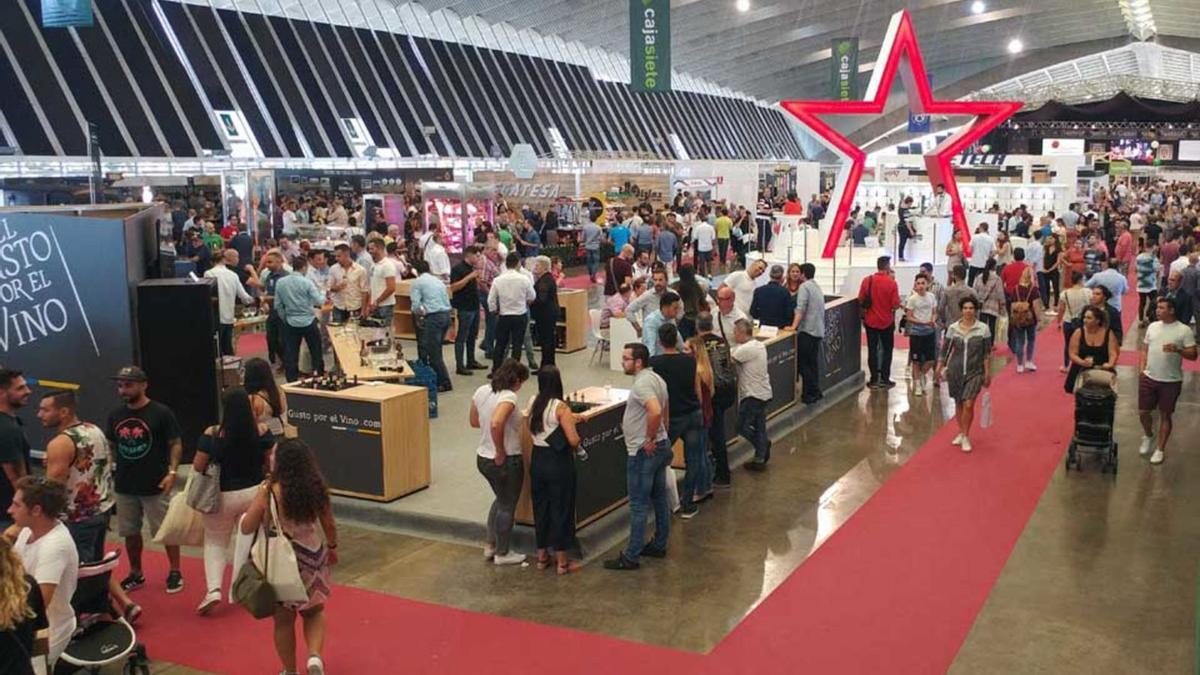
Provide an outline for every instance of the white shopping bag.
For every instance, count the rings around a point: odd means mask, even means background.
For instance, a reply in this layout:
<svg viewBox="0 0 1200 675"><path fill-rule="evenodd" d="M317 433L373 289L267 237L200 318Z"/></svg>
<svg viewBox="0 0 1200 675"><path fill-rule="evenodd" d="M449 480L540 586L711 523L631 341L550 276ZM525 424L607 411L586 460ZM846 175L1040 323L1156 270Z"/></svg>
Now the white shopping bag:
<svg viewBox="0 0 1200 675"><path fill-rule="evenodd" d="M680 505L680 500L676 476L674 470L668 466L666 469L666 489L669 507L672 513L679 509Z"/></svg>
<svg viewBox="0 0 1200 675"><path fill-rule="evenodd" d="M992 403L990 391L985 391L982 396L979 415L980 425L983 428L989 428L992 424L993 420L992 407Z"/></svg>

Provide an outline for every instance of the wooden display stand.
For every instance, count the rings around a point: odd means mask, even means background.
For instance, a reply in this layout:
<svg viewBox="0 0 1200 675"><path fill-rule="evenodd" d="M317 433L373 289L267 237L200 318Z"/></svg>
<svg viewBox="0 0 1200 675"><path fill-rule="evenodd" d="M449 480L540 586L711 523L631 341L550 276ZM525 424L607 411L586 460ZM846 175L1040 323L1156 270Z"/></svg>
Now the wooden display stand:
<svg viewBox="0 0 1200 675"><path fill-rule="evenodd" d="M391 501L430 485L430 442L427 392L426 388L384 383L370 383L335 391L322 391L291 385L282 386L288 401L288 421L297 428L298 436L311 447L332 493L379 501Z"/></svg>
<svg viewBox="0 0 1200 675"><path fill-rule="evenodd" d="M397 280L395 292L396 301L393 318L393 334L397 337L416 340L416 326L412 308L411 291L412 279Z"/></svg>
<svg viewBox="0 0 1200 675"><path fill-rule="evenodd" d="M588 309L587 290L558 290L558 301L560 308L560 316L556 324L556 351L560 353L570 353L582 350L587 347Z"/></svg>
<svg viewBox="0 0 1200 675"><path fill-rule="evenodd" d="M581 439L581 445L590 455L585 462L576 458L576 528L582 528L627 502L626 468L628 456L621 431L621 422L629 393L627 389L588 387L567 396L596 406L577 415L576 427ZM530 478L532 440L527 425L522 425L522 451L525 468L525 477L521 495L517 505L516 522L526 525L534 525Z"/></svg>

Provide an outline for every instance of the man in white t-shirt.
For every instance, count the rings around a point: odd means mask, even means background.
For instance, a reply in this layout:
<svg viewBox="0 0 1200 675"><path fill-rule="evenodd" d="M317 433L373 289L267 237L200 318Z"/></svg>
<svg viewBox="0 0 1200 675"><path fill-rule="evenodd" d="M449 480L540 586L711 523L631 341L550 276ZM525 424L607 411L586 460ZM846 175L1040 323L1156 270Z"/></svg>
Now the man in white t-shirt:
<svg viewBox="0 0 1200 675"><path fill-rule="evenodd" d="M382 320L390 327L394 312L397 269L394 262L387 255L383 239L373 239L368 244L368 251L372 259L372 266L369 272L369 283L368 294L362 306L363 316L374 316Z"/></svg>
<svg viewBox="0 0 1200 675"><path fill-rule="evenodd" d="M705 276L709 276L709 266L716 239L716 232L714 226L705 221L701 220L692 228L691 236L695 249L695 266L697 273Z"/></svg>
<svg viewBox="0 0 1200 675"><path fill-rule="evenodd" d="M443 235L438 231L433 233L431 240L424 246L424 258L429 265L430 273L444 281L449 281L451 270L450 260L443 242Z"/></svg>
<svg viewBox="0 0 1200 675"><path fill-rule="evenodd" d="M766 422L766 408L773 396L768 369L768 358L765 345L754 337L754 328L750 320L742 318L735 323L734 339L736 344L731 354L736 366L738 383L738 431L754 448L754 459L745 465L748 470L764 471L770 458L771 442L767 435Z"/></svg>
<svg viewBox="0 0 1200 675"><path fill-rule="evenodd" d="M975 278L983 272L988 260L994 253L996 246L995 240L988 232L988 223L980 223L978 231L971 238L969 243L970 247L968 286L973 287Z"/></svg>
<svg viewBox="0 0 1200 675"><path fill-rule="evenodd" d="M62 484L26 475L16 483L16 491L8 512L15 524L4 535L14 540L13 549L21 559L26 573L35 578L42 594L49 624L49 658L51 669L66 647L76 626L76 619L70 601L76 589L79 563L78 550L68 530L60 519L67 503L66 489Z"/></svg>
<svg viewBox="0 0 1200 675"><path fill-rule="evenodd" d="M282 234L289 237L294 237L298 232L297 224L298 223L295 211L295 204L294 200L288 199L285 204L285 209L282 215Z"/></svg>
<svg viewBox="0 0 1200 675"><path fill-rule="evenodd" d="M736 307L742 314L748 316L753 299L754 292L758 285L756 280L766 270L766 263L761 260L754 260L746 270L738 270L727 275L724 279L722 285L727 286L734 291Z"/></svg>
<svg viewBox="0 0 1200 675"><path fill-rule="evenodd" d="M1165 458L1165 448L1172 430L1172 415L1182 388L1183 373L1182 359L1196 360L1198 356L1195 335L1190 327L1177 320L1175 301L1169 298L1159 298L1156 307L1157 319L1146 330L1140 351L1138 401L1139 416L1144 432L1139 452L1142 457L1149 455L1151 464L1161 464ZM1159 434L1156 448L1154 444L1152 413L1156 408L1160 414Z"/></svg>

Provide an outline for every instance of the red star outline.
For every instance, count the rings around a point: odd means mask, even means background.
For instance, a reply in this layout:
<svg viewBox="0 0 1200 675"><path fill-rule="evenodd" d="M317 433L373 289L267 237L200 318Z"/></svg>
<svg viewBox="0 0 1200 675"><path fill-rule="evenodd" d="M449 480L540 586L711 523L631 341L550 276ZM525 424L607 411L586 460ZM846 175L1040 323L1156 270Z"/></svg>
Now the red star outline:
<svg viewBox="0 0 1200 675"><path fill-rule="evenodd" d="M881 67L877 62L864 101L803 100L781 101L780 106L792 114L828 147L848 160L849 168L822 256L832 259L838 246L864 170L866 155L860 148L821 119L819 115L882 115L895 76L903 63L906 67L901 73L910 111L916 114L969 115L975 118L923 156L931 186L943 184L951 200L953 225L963 234L964 249L969 253L971 234L959 194L952 164L953 158L1021 109L1022 102L960 101L934 100L920 48L909 13L902 9L893 15L879 54L888 54Z"/></svg>

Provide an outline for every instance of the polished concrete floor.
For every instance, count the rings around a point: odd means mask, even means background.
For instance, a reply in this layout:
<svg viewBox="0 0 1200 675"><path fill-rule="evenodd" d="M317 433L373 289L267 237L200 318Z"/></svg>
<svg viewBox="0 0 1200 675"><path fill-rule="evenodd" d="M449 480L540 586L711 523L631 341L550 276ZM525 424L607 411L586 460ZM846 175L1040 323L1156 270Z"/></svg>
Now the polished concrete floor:
<svg viewBox="0 0 1200 675"><path fill-rule="evenodd" d="M772 466L764 475L737 471L732 489L702 506L699 516L687 522L674 518L668 559L645 561L641 572L617 574L591 563L578 574L562 577L530 567L496 568L481 561L479 549L347 526L342 529L342 562L335 570L335 582L412 599L561 626L695 652L708 652L842 524L944 423L944 403L933 397L916 398L900 386L888 392L861 391L777 442ZM1137 456L1139 430L1134 412L1135 372L1122 367L1117 428L1121 446L1121 472L1115 477L1100 473L1093 463L1082 472L1057 470L951 668L956 673L1182 673L1193 668L1197 568L1200 552L1200 469L1195 469L1194 440L1200 430L1200 376L1189 373L1176 421L1174 452L1162 467L1151 467ZM1046 367L1036 375L1055 388L1062 380ZM902 353L897 352L893 379L904 382ZM180 675L197 671L167 667L153 672ZM455 450L470 459L470 444ZM1064 409L1063 424L1071 425L1070 410Z"/></svg>

